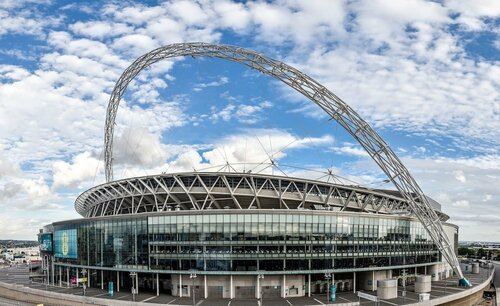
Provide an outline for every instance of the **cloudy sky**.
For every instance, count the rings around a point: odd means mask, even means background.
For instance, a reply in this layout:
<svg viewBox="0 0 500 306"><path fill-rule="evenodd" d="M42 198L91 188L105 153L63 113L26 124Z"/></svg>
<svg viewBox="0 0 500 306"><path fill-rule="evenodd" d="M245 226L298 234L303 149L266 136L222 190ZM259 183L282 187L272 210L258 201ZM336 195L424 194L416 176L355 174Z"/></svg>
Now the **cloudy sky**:
<svg viewBox="0 0 500 306"><path fill-rule="evenodd" d="M409 168L425 192L442 204L444 210L461 229L461 240L500 241L500 97L500 3L495 0L455 1L291 1L234 3L226 0L176 1L166 2L88 1L86 5L69 1L31 0L3 0L0 6L0 238L34 239L39 227L54 221L79 217L73 209L74 197L89 187L104 182L102 154L105 113L110 92L123 70L142 54L158 47L178 42L205 42L237 45L263 53L292 65L322 83L359 112L388 142ZM271 78L236 64L209 58L179 58L160 62L143 71L130 85L119 108L115 133L115 179L154 173L210 169L219 171L227 161L247 170L274 160L280 167L266 170L274 173L318 178L329 168L345 182L388 188L383 175L355 141L317 107L292 90Z"/></svg>

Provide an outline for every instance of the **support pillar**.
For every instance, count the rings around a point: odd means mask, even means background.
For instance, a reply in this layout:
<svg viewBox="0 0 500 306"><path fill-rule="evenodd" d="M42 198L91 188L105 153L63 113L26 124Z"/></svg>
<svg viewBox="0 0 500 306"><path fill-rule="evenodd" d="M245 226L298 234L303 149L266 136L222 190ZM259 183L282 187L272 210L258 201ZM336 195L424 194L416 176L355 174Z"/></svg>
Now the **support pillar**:
<svg viewBox="0 0 500 306"><path fill-rule="evenodd" d="M424 274L427 275L427 266L424 266Z"/></svg>
<svg viewBox="0 0 500 306"><path fill-rule="evenodd" d="M117 271L117 292L120 292L120 273L121 272Z"/></svg>
<svg viewBox="0 0 500 306"><path fill-rule="evenodd" d="M284 273L282 279L281 293L281 297L284 298L286 297L286 276Z"/></svg>
<svg viewBox="0 0 500 306"><path fill-rule="evenodd" d="M207 279L207 275L204 275L204 298L207 299L208 297L208 292Z"/></svg>
<svg viewBox="0 0 500 306"><path fill-rule="evenodd" d="M233 279L233 275L230 275L230 299L234 299L234 290Z"/></svg>
<svg viewBox="0 0 500 306"><path fill-rule="evenodd" d="M159 275L160 274L156 273L156 295L159 296Z"/></svg>
<svg viewBox="0 0 500 306"><path fill-rule="evenodd" d="M375 291L375 287L376 281L374 275L374 271L372 271L372 291Z"/></svg>
<svg viewBox="0 0 500 306"><path fill-rule="evenodd" d="M51 276L50 266L49 259L47 256L46 262L47 278L47 284L51 285L50 284Z"/></svg>
<svg viewBox="0 0 500 306"><path fill-rule="evenodd" d="M87 277L87 287L90 287L91 285L91 280L90 282L91 276L91 270L89 269L87 269L87 274L84 276Z"/></svg>
<svg viewBox="0 0 500 306"><path fill-rule="evenodd" d="M103 276L104 278L103 274L103 270L101 270L101 290L104 290L104 281Z"/></svg>
<svg viewBox="0 0 500 306"><path fill-rule="evenodd" d="M256 276L257 280L257 284L255 294L256 294L255 298L258 299L260 298L260 293L261 289L260 284L260 279L258 275Z"/></svg>
<svg viewBox="0 0 500 306"><path fill-rule="evenodd" d="M183 298L181 297L183 297L182 290L182 274L179 274L179 297Z"/></svg>
<svg viewBox="0 0 500 306"><path fill-rule="evenodd" d="M356 293L356 272L354 272L353 279L353 293Z"/></svg>
<svg viewBox="0 0 500 306"><path fill-rule="evenodd" d="M311 297L311 274L308 274L308 297Z"/></svg>
<svg viewBox="0 0 500 306"><path fill-rule="evenodd" d="M69 267L66 267L67 277L67 286L69 289L70 281L70 274Z"/></svg>
<svg viewBox="0 0 500 306"><path fill-rule="evenodd" d="M51 258L51 266L52 274L51 272L52 280L52 285L56 286L55 285L56 280L55 277L55 269L53 257L49 257Z"/></svg>
<svg viewBox="0 0 500 306"><path fill-rule="evenodd" d="M59 286L62 287L62 268L63 267L59 266Z"/></svg>
<svg viewBox="0 0 500 306"><path fill-rule="evenodd" d="M135 287L136 291L136 294L139 294L138 287L138 273L136 273L136 275L135 279L136 277L135 281L136 287L135 285L136 289Z"/></svg>

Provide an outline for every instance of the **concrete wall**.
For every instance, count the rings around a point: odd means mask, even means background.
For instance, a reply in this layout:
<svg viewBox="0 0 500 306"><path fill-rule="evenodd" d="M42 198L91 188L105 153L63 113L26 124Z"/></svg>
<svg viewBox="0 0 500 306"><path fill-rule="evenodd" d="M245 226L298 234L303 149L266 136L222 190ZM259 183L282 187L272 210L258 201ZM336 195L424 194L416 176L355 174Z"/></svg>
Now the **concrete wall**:
<svg viewBox="0 0 500 306"><path fill-rule="evenodd" d="M427 275L431 275L432 281L438 281L442 279L443 275L445 277L449 276L449 266L447 263L441 262L428 267L427 270Z"/></svg>
<svg viewBox="0 0 500 306"><path fill-rule="evenodd" d="M373 271L361 272L357 272L357 288L361 289L366 290L374 291L377 290L377 281L379 280L390 279L392 278L392 270L387 270L383 271Z"/></svg>
<svg viewBox="0 0 500 306"><path fill-rule="evenodd" d="M10 299L25 302L37 304L42 304L54 306L74 306L91 305L114 306L135 306L139 305L158 306L163 304L149 303L144 303L115 300L102 299L96 298L79 296L40 290L29 288L22 286L0 282L0 296Z"/></svg>
<svg viewBox="0 0 500 306"><path fill-rule="evenodd" d="M191 275L181 275L182 280L180 280L180 275L172 275L172 296L180 296L180 283L181 281L183 287L187 286L187 289L185 288L182 294L182 297L190 297L192 292L192 285L199 287L198 291L203 297L204 291L204 275L197 275L197 277L193 279L189 277Z"/></svg>
<svg viewBox="0 0 500 306"><path fill-rule="evenodd" d="M305 276L303 275L286 275L286 280L285 297L291 297L304 296L305 294Z"/></svg>
<svg viewBox="0 0 500 306"><path fill-rule="evenodd" d="M223 288L223 298L230 298L231 291L230 290L230 276L223 276L209 275L211 276L207 276L207 286L211 287L212 286L222 286Z"/></svg>
<svg viewBox="0 0 500 306"><path fill-rule="evenodd" d="M494 276L494 272L492 275L481 284L470 289L465 290L455 294L449 295L439 298L424 302L409 304L412 306L431 306L435 305L458 306L465 306L474 305L482 299L483 291L490 287L490 282Z"/></svg>
<svg viewBox="0 0 500 306"><path fill-rule="evenodd" d="M286 297L291 297L304 296L306 283L304 275L286 275L285 280L285 286L283 286L283 275L265 275L264 279L260 279L260 287L281 287L281 296ZM218 286L223 286L223 298L231 298L231 285L230 276L221 276L211 275L207 277L207 287ZM233 276L233 295L236 290L236 287L257 287L257 276ZM183 297L187 297L191 296L193 280L189 278L189 275L182 275L182 285L187 287L188 289L183 292ZM180 281L178 275L174 275L172 278L172 296L179 296ZM203 275L199 275L194 281L194 285L199 287L198 293L203 294L204 292L204 279ZM257 296L257 289L255 292Z"/></svg>

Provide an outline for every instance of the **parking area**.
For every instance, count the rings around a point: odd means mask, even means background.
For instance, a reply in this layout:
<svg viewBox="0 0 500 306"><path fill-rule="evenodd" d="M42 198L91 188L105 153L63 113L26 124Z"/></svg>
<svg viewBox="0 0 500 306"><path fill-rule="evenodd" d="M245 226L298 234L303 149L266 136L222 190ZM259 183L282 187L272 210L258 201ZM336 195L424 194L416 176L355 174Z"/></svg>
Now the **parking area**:
<svg viewBox="0 0 500 306"><path fill-rule="evenodd" d="M134 296L129 292L115 292L111 298L106 291L99 288L90 287L86 289L85 295L90 297L128 301L135 301L139 302L169 305L193 305L193 299L191 297L185 298L181 298L165 294L157 295L151 292L141 292ZM83 287L71 288L48 285L35 281L30 281L30 273L27 267L7 267L0 270L0 282L12 283L25 286L36 289L75 295L84 295ZM320 294L309 297L285 298L266 298L262 301L262 305L284 306L323 305L328 304L326 294ZM450 295L468 289L463 287L458 287L458 277L451 277L445 280L432 282L432 290L430 293L430 298L435 299L446 295ZM212 306L259 306L258 299L221 299L209 298L207 299L197 299L194 301L195 305ZM411 304L417 302L419 298L418 294L414 293L414 285L409 285L405 288L398 286L398 298L387 300L380 300L380 305L400 305ZM354 293L350 292L337 294L337 300L333 304L353 302L359 302L360 305L377 305L377 303L369 301L365 299L361 299ZM467 274L467 277L471 282L473 286L483 283L489 276L492 270L488 269L480 269L480 274ZM368 294L376 295L376 292L367 291ZM403 297L403 291L406 291L406 296Z"/></svg>

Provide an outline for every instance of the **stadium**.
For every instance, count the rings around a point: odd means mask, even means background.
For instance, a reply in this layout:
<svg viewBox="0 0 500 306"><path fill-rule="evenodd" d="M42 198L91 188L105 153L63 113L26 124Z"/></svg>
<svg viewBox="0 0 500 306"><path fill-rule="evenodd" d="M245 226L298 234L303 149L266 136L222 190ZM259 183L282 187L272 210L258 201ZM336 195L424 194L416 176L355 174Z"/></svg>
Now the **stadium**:
<svg viewBox="0 0 500 306"><path fill-rule="evenodd" d="M457 259L458 226L447 222L449 217L441 211L440 204L425 195L404 165L380 136L344 102L320 84L301 72L283 63L238 47L197 43L172 44L155 50L137 59L120 77L111 96L105 125L105 150L106 182L82 193L75 201L75 209L83 218L53 223L44 227L39 235L43 248L46 277L53 284L69 283L75 279L89 286L136 292L149 291L182 297L237 298L294 297L326 292L334 296L338 292L362 290L377 291L378 281L398 279L408 283L418 275L430 275L434 281L456 274L462 285L468 285ZM269 75L292 87L318 105L354 137L393 183L397 190L382 190L325 181L244 171L171 173L113 180L113 129L120 100L129 82L144 68L163 59L188 55L220 58L240 63Z"/></svg>

